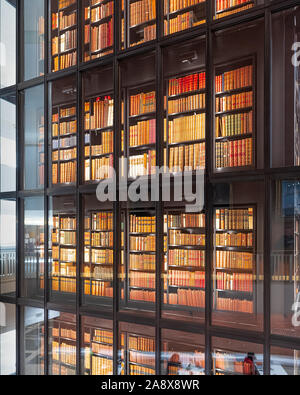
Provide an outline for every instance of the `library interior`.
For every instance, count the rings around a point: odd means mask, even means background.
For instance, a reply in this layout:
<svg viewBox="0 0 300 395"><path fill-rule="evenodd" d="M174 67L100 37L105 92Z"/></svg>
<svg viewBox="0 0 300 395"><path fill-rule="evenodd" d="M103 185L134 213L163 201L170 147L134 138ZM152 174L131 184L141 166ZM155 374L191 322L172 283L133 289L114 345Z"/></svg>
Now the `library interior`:
<svg viewBox="0 0 300 395"><path fill-rule="evenodd" d="M0 375L300 375L300 6L297 0L0 0ZM184 173L189 175L190 189L194 192L201 174L203 203L188 211L189 195L178 198L176 187L186 188ZM135 189L141 198L144 185L148 199L121 199L121 178L126 179L126 188ZM104 201L99 200L98 186L105 183L105 192L114 183L115 197ZM169 200L162 197L168 187L170 191Z"/></svg>

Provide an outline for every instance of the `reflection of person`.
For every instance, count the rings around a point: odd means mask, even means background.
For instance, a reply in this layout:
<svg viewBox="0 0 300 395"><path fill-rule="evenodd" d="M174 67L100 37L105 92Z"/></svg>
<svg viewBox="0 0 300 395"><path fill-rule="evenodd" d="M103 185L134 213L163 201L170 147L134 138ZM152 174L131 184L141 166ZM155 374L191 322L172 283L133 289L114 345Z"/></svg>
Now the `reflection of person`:
<svg viewBox="0 0 300 395"><path fill-rule="evenodd" d="M255 362L256 358L254 353L250 352L247 355L247 356L244 361L243 368L243 374L246 375L259 375L259 373L255 364Z"/></svg>
<svg viewBox="0 0 300 395"><path fill-rule="evenodd" d="M179 354L175 353L171 356L171 357L169 361L168 360L167 371L167 375L170 375L177 374L179 367L180 369L182 365L181 363Z"/></svg>

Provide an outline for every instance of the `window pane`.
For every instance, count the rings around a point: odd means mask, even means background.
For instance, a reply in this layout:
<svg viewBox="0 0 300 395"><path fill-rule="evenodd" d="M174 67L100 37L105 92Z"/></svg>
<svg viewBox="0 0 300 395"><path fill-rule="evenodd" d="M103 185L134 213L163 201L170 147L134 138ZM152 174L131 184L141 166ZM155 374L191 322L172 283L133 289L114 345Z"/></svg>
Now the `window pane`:
<svg viewBox="0 0 300 395"><path fill-rule="evenodd" d="M76 375L76 316L72 314L56 312L57 311L48 311L49 335L49 375Z"/></svg>
<svg viewBox="0 0 300 395"><path fill-rule="evenodd" d="M52 17L51 34L50 38L51 40L51 62L50 62L51 71L55 72L59 70L65 69L76 65L77 61L77 0L51 0L51 13Z"/></svg>
<svg viewBox="0 0 300 395"><path fill-rule="evenodd" d="M263 346L253 343L242 341L238 341L220 338L212 338L213 360L213 375L263 375Z"/></svg>
<svg viewBox="0 0 300 395"><path fill-rule="evenodd" d="M119 350L118 373L120 375L155 375L155 328L143 325L138 325L120 322L119 327Z"/></svg>
<svg viewBox="0 0 300 395"><path fill-rule="evenodd" d="M300 281L300 257L299 253L300 243L299 235L300 229L300 184L299 180L282 180L280 181L275 181L272 186L272 192L271 253L271 313L272 333L282 335L300 337L300 295L299 291Z"/></svg>
<svg viewBox="0 0 300 395"><path fill-rule="evenodd" d="M291 349L276 347L271 347L271 375L300 375L300 350Z"/></svg>
<svg viewBox="0 0 300 395"><path fill-rule="evenodd" d="M49 205L49 278L50 300L66 303L71 303L75 302L76 286L76 267L77 263L76 252L76 231L77 227L76 214L76 201L74 197L69 196L57 197L50 198Z"/></svg>
<svg viewBox="0 0 300 395"><path fill-rule="evenodd" d="M22 374L29 375L44 375L44 310L30 307L26 307L21 310L23 316L24 324L24 357L22 369Z"/></svg>
<svg viewBox="0 0 300 395"><path fill-rule="evenodd" d="M15 200L0 200L0 254L1 258L0 263L0 294L14 297L16 290L16 217L16 204Z"/></svg>
<svg viewBox="0 0 300 395"><path fill-rule="evenodd" d="M16 191L16 97L14 93L0 98L0 145L0 157L1 161L0 180L0 188L1 192Z"/></svg>
<svg viewBox="0 0 300 395"><path fill-rule="evenodd" d="M190 333L163 329L162 332L162 346L163 350L161 355L162 373L164 375L204 375L205 371L205 342L204 335Z"/></svg>
<svg viewBox="0 0 300 395"><path fill-rule="evenodd" d="M44 74L45 39L44 35L45 31L44 2L43 0L24 0L24 75L24 80L26 80L40 76Z"/></svg>
<svg viewBox="0 0 300 395"><path fill-rule="evenodd" d="M82 317L82 356L82 374L87 375L95 375L100 376L113 374L113 322L108 320L98 318L86 317Z"/></svg>
<svg viewBox="0 0 300 395"><path fill-rule="evenodd" d="M33 197L24 199L24 252L22 272L23 272L23 277L21 295L23 296L42 299L44 295L42 289L44 282L44 197Z"/></svg>
<svg viewBox="0 0 300 395"><path fill-rule="evenodd" d="M273 45L272 52L272 134L271 138L272 154L272 167L296 166L300 166L300 117L299 108L300 94L299 90L300 78L299 46L300 36L300 7L295 7L290 10L275 14L272 14L272 41Z"/></svg>
<svg viewBox="0 0 300 395"><path fill-rule="evenodd" d="M23 167L24 175L24 189L30 190L43 188L44 182L44 89L43 85L39 85L39 86L25 90L24 95L24 169Z"/></svg>
<svg viewBox="0 0 300 395"><path fill-rule="evenodd" d="M213 324L251 330L263 330L263 264L264 242L264 186L262 182L237 182L229 184L220 184L215 186L214 233L213 287L214 296L213 301Z"/></svg>
<svg viewBox="0 0 300 395"><path fill-rule="evenodd" d="M0 303L0 375L16 375L16 310L15 305L3 303Z"/></svg>
<svg viewBox="0 0 300 395"><path fill-rule="evenodd" d="M16 0L0 0L0 89L9 86L16 84Z"/></svg>

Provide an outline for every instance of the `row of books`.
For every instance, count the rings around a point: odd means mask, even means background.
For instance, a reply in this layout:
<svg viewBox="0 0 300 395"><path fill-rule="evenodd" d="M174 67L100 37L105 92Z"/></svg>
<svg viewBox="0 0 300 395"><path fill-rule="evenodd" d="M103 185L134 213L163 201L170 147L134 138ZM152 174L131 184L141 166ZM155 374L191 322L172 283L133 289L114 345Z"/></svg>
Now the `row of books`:
<svg viewBox="0 0 300 395"><path fill-rule="evenodd" d="M219 310L235 312L239 312L253 314L254 309L253 308L253 301L237 299L218 297L216 299L216 309Z"/></svg>
<svg viewBox="0 0 300 395"><path fill-rule="evenodd" d="M253 276L252 274L240 273L230 273L218 272L216 275L216 286L217 290L224 290L239 291L252 293L253 291Z"/></svg>
<svg viewBox="0 0 300 395"><path fill-rule="evenodd" d="M205 23L205 19L202 19L198 21L194 13L194 11L190 11L183 14L180 14L175 17L171 19L167 20L164 21L164 28L165 34L173 34L199 25Z"/></svg>
<svg viewBox="0 0 300 395"><path fill-rule="evenodd" d="M58 232L53 232L52 235L52 241L53 243L68 244L76 244L76 232L67 231L67 232L60 230L58 235Z"/></svg>
<svg viewBox="0 0 300 395"><path fill-rule="evenodd" d="M61 183L61 184L66 183L72 183L76 182L76 162L68 162L64 163L61 163L58 168L58 165L54 163L52 166L52 184L56 184Z"/></svg>
<svg viewBox="0 0 300 395"><path fill-rule="evenodd" d="M73 148L68 150L54 151L52 153L52 162L57 162L58 160L63 161L69 160L76 159L77 153L77 152L76 148ZM59 156L58 154L59 152Z"/></svg>
<svg viewBox="0 0 300 395"><path fill-rule="evenodd" d="M178 143L186 141L199 140L205 138L205 113L195 114L191 116L185 116L174 119L168 122L168 143L170 144L174 143Z"/></svg>
<svg viewBox="0 0 300 395"><path fill-rule="evenodd" d="M111 250L100 250L92 249L91 252L91 259L92 263L101 265L102 264L113 264L113 251Z"/></svg>
<svg viewBox="0 0 300 395"><path fill-rule="evenodd" d="M108 282L112 282L113 280L113 272L112 267L110 268L98 266L96 266L95 265L94 270L90 275L90 277L95 279L100 280L104 282L106 281Z"/></svg>
<svg viewBox="0 0 300 395"><path fill-rule="evenodd" d="M108 282L104 282L96 280L91 280L93 281L88 280L84 280L84 291L85 295L90 295L95 296L112 298L113 296L113 289L109 284Z"/></svg>
<svg viewBox="0 0 300 395"><path fill-rule="evenodd" d="M53 261L52 268L52 276L61 276L72 277L76 277L76 266L69 262L65 262Z"/></svg>
<svg viewBox="0 0 300 395"><path fill-rule="evenodd" d="M149 150L148 152L141 155L137 155L129 157L129 178L134 178L142 176L146 176L150 175L155 174L156 158L156 151L152 150Z"/></svg>
<svg viewBox="0 0 300 395"><path fill-rule="evenodd" d="M169 286L177 286L190 287L205 288L205 273L203 272L191 271L193 272L185 271L173 270L169 270L168 274L168 278Z"/></svg>
<svg viewBox="0 0 300 395"><path fill-rule="evenodd" d="M100 329L95 329L93 339L93 341L100 343L104 343L113 345L113 333L114 332Z"/></svg>
<svg viewBox="0 0 300 395"><path fill-rule="evenodd" d="M223 73L215 77L215 85L216 93L220 93L252 86L253 82L253 65L247 65L249 66L242 67L229 71Z"/></svg>
<svg viewBox="0 0 300 395"><path fill-rule="evenodd" d="M113 247L113 232L98 232L96 233L92 233L91 241L91 245L95 247Z"/></svg>
<svg viewBox="0 0 300 395"><path fill-rule="evenodd" d="M106 23L90 28L89 26L85 26L85 43L91 42L90 48L92 53L104 50L113 46L114 38L113 20L111 20Z"/></svg>
<svg viewBox="0 0 300 395"><path fill-rule="evenodd" d="M101 145L86 146L85 149L85 156L87 157L91 155L94 156L98 156L106 154L110 154L113 152L114 140L114 136L113 132L108 131L110 132L102 132L101 135Z"/></svg>
<svg viewBox="0 0 300 395"><path fill-rule="evenodd" d="M205 71L200 73L197 73L193 74L183 77L172 79L169 80L169 87L168 91L169 97L182 94L184 93L196 91L205 89L206 83Z"/></svg>
<svg viewBox="0 0 300 395"><path fill-rule="evenodd" d="M144 254L140 255L130 254L130 270L140 270L151 271L155 271L155 264L156 260L155 259L155 255Z"/></svg>
<svg viewBox="0 0 300 395"><path fill-rule="evenodd" d="M58 274L58 277L55 276L52 277L52 289L53 291L69 293L76 293L76 279L74 278L60 278Z"/></svg>
<svg viewBox="0 0 300 395"><path fill-rule="evenodd" d="M101 180L104 179L111 178L113 174L113 155L109 155L109 157L104 157L85 161L85 181Z"/></svg>
<svg viewBox="0 0 300 395"><path fill-rule="evenodd" d="M144 288L155 289L155 282L156 278L155 274L151 273L135 272L131 271L130 276L130 286L133 287Z"/></svg>
<svg viewBox="0 0 300 395"><path fill-rule="evenodd" d="M71 67L76 65L76 60L77 56L76 51L73 51L73 52L66 54L60 54L59 56L55 56L53 59L53 72L55 72L61 69L63 69Z"/></svg>
<svg viewBox="0 0 300 395"><path fill-rule="evenodd" d="M224 12L221 12L216 15L216 17L217 19L232 15L238 13L251 9L253 7L253 3L251 3L246 5L238 8L231 9L227 11L226 12L226 8ZM246 0L242 0L245 1L247 1ZM222 0L218 0L220 1ZM247 0L248 1L250 0Z"/></svg>
<svg viewBox="0 0 300 395"><path fill-rule="evenodd" d="M52 341L52 359L56 361L59 361L63 363L76 366L76 346L64 342L60 343L55 341Z"/></svg>
<svg viewBox="0 0 300 395"><path fill-rule="evenodd" d="M150 352L155 352L155 340L153 339L140 336L129 336L128 343L128 348L131 350L141 351Z"/></svg>
<svg viewBox="0 0 300 395"><path fill-rule="evenodd" d="M183 172L184 170L193 171L203 169L205 168L205 143L200 143L198 144L193 144L182 146L178 146L169 148L169 168L170 172Z"/></svg>
<svg viewBox="0 0 300 395"><path fill-rule="evenodd" d="M222 233L216 233L216 246L227 247L225 246L234 247L245 247L249 248L253 247L253 234L251 233L240 233L234 234Z"/></svg>
<svg viewBox="0 0 300 395"><path fill-rule="evenodd" d="M65 217L53 216L53 227L55 228L59 228L63 230L76 230L76 218L70 217Z"/></svg>
<svg viewBox="0 0 300 395"><path fill-rule="evenodd" d="M129 295L129 299L132 301L141 301L146 302L155 303L155 291L138 290L132 289L131 288Z"/></svg>
<svg viewBox="0 0 300 395"><path fill-rule="evenodd" d="M253 105L253 94L254 93L252 91L244 92L238 94L234 94L226 96L220 97L216 97L216 112L233 111L231 110L241 109L254 106Z"/></svg>
<svg viewBox="0 0 300 395"><path fill-rule="evenodd" d="M150 91L152 92L141 93L134 95L130 96L130 116L134 116L143 114L151 112L154 112L156 109L156 95L155 91Z"/></svg>
<svg viewBox="0 0 300 395"><path fill-rule="evenodd" d="M156 122L155 118L150 120L142 121L137 123L136 125L130 126L130 128L129 143L130 147L139 146L143 145L154 144L156 140Z"/></svg>
<svg viewBox="0 0 300 395"><path fill-rule="evenodd" d="M130 215L130 233L155 233L156 229L156 220L154 216L142 216Z"/></svg>
<svg viewBox="0 0 300 395"><path fill-rule="evenodd" d="M169 100L168 103L168 113L171 114L190 111L200 109L204 109L205 107L205 94L196 94L192 95L174 100Z"/></svg>
<svg viewBox="0 0 300 395"><path fill-rule="evenodd" d="M60 251L60 259L63 261L72 262L76 262L76 249L65 248L61 248ZM71 244L75 245L76 243L76 237L68 237L64 239L63 240L64 243L60 243L63 244L67 245Z"/></svg>
<svg viewBox="0 0 300 395"><path fill-rule="evenodd" d="M184 8L191 7L191 6L200 4L205 2L205 0L164 0L164 12L165 16L166 14L175 12Z"/></svg>
<svg viewBox="0 0 300 395"><path fill-rule="evenodd" d="M145 22L150 21L156 18L156 0L142 0L131 3L130 4L130 27L141 24Z"/></svg>
<svg viewBox="0 0 300 395"><path fill-rule="evenodd" d="M231 251L216 251L216 259L215 266L218 270L218 268L239 269L243 269L252 270L253 268L253 254L251 253Z"/></svg>
<svg viewBox="0 0 300 395"><path fill-rule="evenodd" d="M66 8L72 5L75 5L76 4L76 0L59 0L58 5L58 9L60 10L64 8Z"/></svg>
<svg viewBox="0 0 300 395"><path fill-rule="evenodd" d="M195 267L204 268L205 266L205 251L201 250L192 250L174 249L170 249L169 251L168 262L169 266L188 267Z"/></svg>
<svg viewBox="0 0 300 395"><path fill-rule="evenodd" d="M173 246L175 245L192 246L205 246L205 234L193 234L183 233L179 230L169 230L169 244Z"/></svg>
<svg viewBox="0 0 300 395"><path fill-rule="evenodd" d="M56 123L55 122L52 126L52 136L55 137L61 136L68 134L73 134L77 132L77 124L76 119L75 121L63 122L62 121L59 125Z"/></svg>
<svg viewBox="0 0 300 395"><path fill-rule="evenodd" d="M191 307L204 308L205 306L205 291L199 290L182 289L178 289L176 293L169 293L168 297L169 299L169 304L174 305L187 306Z"/></svg>
<svg viewBox="0 0 300 395"><path fill-rule="evenodd" d="M76 340L76 330L71 328L63 327L55 327L53 328L52 329L52 336L55 337L62 337L74 340L75 342Z"/></svg>
<svg viewBox="0 0 300 395"><path fill-rule="evenodd" d="M138 352L134 351L129 351L129 360L130 362L140 364L152 366L154 367L155 365L155 353L153 352L148 354L146 353L141 353L139 350Z"/></svg>
<svg viewBox="0 0 300 395"><path fill-rule="evenodd" d="M168 226L169 228L176 227L192 228L196 227L203 228L205 227L205 214L189 214L183 213L178 215L174 214L169 214L167 218Z"/></svg>
<svg viewBox="0 0 300 395"><path fill-rule="evenodd" d="M233 141L216 142L216 168L220 168L239 167L249 166L253 165L253 138L247 138Z"/></svg>
<svg viewBox="0 0 300 395"><path fill-rule="evenodd" d="M71 136L58 139L52 140L52 149L55 150L59 148L71 148L75 146L76 146L77 140L76 134Z"/></svg>
<svg viewBox="0 0 300 395"><path fill-rule="evenodd" d="M91 374L97 376L101 376L112 375L113 373L113 361L106 358L102 358L97 356L92 355L92 365Z"/></svg>
<svg viewBox="0 0 300 395"><path fill-rule="evenodd" d="M249 207L251 208L245 209L225 209L227 208L220 209L216 209L216 229L225 230L252 230L254 225L253 218L254 214L253 212L253 208Z"/></svg>
<svg viewBox="0 0 300 395"><path fill-rule="evenodd" d="M114 101L110 97L106 97L106 98L93 101L91 114L86 112L85 119L85 130L94 129L98 129L113 126L113 117ZM87 112L90 106L86 103L85 107Z"/></svg>
<svg viewBox="0 0 300 395"><path fill-rule="evenodd" d="M112 1L102 4L100 2L98 7L95 7L90 10L91 23L92 22L96 22L113 15L114 11L114 2Z"/></svg>
<svg viewBox="0 0 300 395"><path fill-rule="evenodd" d="M92 215L91 222L91 230L94 231L100 231L113 230L113 213L111 212L106 212L102 212L93 213ZM86 222L86 229L90 227L89 222Z"/></svg>
<svg viewBox="0 0 300 395"><path fill-rule="evenodd" d="M60 12L58 13L53 13L52 16L52 30L54 30L58 28L59 25L59 29L62 30L76 25L76 12L69 14L65 14L64 12Z"/></svg>
<svg viewBox="0 0 300 395"><path fill-rule="evenodd" d="M144 366L134 365L130 364L129 367L129 375L140 375L144 376L155 375L155 370Z"/></svg>
<svg viewBox="0 0 300 395"><path fill-rule="evenodd" d="M215 124L215 134L217 138L220 137L237 136L245 134L252 134L253 130L253 111L248 112L223 116L217 116Z"/></svg>
<svg viewBox="0 0 300 395"><path fill-rule="evenodd" d="M141 237L130 236L130 240L129 244L130 246L130 250L139 251L155 251L155 236L151 235L147 236L139 236Z"/></svg>
<svg viewBox="0 0 300 395"><path fill-rule="evenodd" d="M216 0L216 11L219 12L223 11L229 8L243 5L245 3L249 3L250 0Z"/></svg>

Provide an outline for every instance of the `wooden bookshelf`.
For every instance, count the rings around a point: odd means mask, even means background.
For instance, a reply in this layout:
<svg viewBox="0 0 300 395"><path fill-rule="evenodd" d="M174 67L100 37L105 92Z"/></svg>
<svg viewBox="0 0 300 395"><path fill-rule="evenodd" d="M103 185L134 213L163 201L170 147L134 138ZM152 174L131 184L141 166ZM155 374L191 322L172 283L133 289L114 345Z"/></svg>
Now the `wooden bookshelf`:
<svg viewBox="0 0 300 395"><path fill-rule="evenodd" d="M233 15L238 13L243 12L252 8L256 5L256 0L215 0L215 12L214 19L218 19Z"/></svg>
<svg viewBox="0 0 300 395"><path fill-rule="evenodd" d="M93 182L109 178L113 175L110 170L113 166L114 126L114 120L113 116L114 108L114 98L109 94L101 96L88 98L85 101L84 111L85 151L85 182Z"/></svg>
<svg viewBox="0 0 300 395"><path fill-rule="evenodd" d="M76 105L74 102L73 104L56 106L52 108L52 120L51 143L52 154L51 158L52 168L52 185L63 184L71 184L76 182L77 143L77 124Z"/></svg>
<svg viewBox="0 0 300 395"><path fill-rule="evenodd" d="M215 208L214 263L213 279L214 287L214 310L233 313L256 314L256 214L256 210L255 206L227 207Z"/></svg>
<svg viewBox="0 0 300 395"><path fill-rule="evenodd" d="M166 110L164 140L166 144L164 159L164 163L167 164L171 173L183 172L185 168L191 171L201 170L205 168L205 137L206 121L205 106L206 102L205 97L205 89L206 85L205 72L202 71L171 78L167 80L166 104Z"/></svg>
<svg viewBox="0 0 300 395"><path fill-rule="evenodd" d="M51 13L52 17L51 32L51 70L54 72L68 68L76 65L77 61L77 0L51 0Z"/></svg>
<svg viewBox="0 0 300 395"><path fill-rule="evenodd" d="M215 111L214 134L214 143L215 161L214 166L215 172L248 170L256 168L256 116L255 61L254 57L234 63L223 65L216 67L215 88Z"/></svg>
<svg viewBox="0 0 300 395"><path fill-rule="evenodd" d="M89 295L99 297L104 301L112 300L113 296L113 213L110 211L93 211L85 216L84 249L84 267L82 275L84 280L84 295Z"/></svg>
<svg viewBox="0 0 300 395"><path fill-rule="evenodd" d="M99 58L113 53L114 37L114 30L113 26L114 20L114 0L85 0L84 5L84 47L83 51L84 61L87 61Z"/></svg>
<svg viewBox="0 0 300 395"><path fill-rule="evenodd" d="M191 28L206 23L206 0L183 0L179 1L173 0L164 0L164 34L167 35L186 30Z"/></svg>

